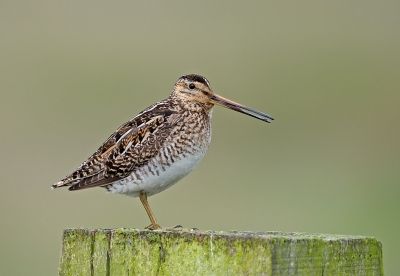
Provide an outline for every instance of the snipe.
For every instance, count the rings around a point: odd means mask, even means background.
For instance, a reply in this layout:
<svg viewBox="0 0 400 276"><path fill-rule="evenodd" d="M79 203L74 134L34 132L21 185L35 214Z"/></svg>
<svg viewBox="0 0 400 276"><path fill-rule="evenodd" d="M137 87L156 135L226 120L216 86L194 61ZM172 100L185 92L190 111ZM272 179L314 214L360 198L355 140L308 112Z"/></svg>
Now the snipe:
<svg viewBox="0 0 400 276"><path fill-rule="evenodd" d="M70 186L68 190L73 191L96 187L104 187L108 192L124 194L134 197L139 197L152 223L146 228L157 230L161 229L154 216L147 201L147 197L158 193L172 186L192 171L199 163L208 149L211 139L211 127L212 109L215 104L237 111L266 122L273 120L271 116L222 97L214 93L207 79L200 75L190 74L178 79L169 97L147 108L115 131L99 148L94 154L85 161L73 172L60 181L52 185L52 189L64 186Z"/></svg>

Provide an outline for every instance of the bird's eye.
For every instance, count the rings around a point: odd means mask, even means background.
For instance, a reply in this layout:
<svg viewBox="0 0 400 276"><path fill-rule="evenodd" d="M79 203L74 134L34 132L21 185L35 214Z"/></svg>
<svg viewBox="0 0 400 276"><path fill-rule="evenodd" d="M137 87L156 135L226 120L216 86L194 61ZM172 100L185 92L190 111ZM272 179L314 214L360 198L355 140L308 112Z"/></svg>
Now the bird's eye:
<svg viewBox="0 0 400 276"><path fill-rule="evenodd" d="M190 83L189 86L190 89L194 89L195 87L196 86L192 83Z"/></svg>

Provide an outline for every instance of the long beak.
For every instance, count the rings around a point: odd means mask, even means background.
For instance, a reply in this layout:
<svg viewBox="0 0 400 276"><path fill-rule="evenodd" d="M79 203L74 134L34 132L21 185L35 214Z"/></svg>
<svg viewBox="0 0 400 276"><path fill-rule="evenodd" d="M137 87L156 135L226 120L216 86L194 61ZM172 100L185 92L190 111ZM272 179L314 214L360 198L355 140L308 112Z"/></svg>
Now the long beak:
<svg viewBox="0 0 400 276"><path fill-rule="evenodd" d="M261 120L270 123L270 120L274 120L275 119L271 116L267 114L263 113L259 111L246 106L240 104L222 97L216 94L215 94L211 97L210 102L217 105L228 108L250 116Z"/></svg>

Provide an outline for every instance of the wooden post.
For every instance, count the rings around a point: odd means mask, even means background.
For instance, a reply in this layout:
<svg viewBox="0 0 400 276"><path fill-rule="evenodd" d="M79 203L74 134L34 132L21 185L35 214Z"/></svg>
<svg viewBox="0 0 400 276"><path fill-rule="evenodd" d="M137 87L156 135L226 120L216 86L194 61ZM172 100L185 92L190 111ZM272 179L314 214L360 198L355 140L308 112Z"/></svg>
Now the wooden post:
<svg viewBox="0 0 400 276"><path fill-rule="evenodd" d="M63 234L62 249L59 271L59 275L88 275L92 276L103 275L111 276L128 275L308 275L383 275L382 252L382 244L373 237L296 233L269 232L209 231L155 231L132 229L66 229Z"/></svg>

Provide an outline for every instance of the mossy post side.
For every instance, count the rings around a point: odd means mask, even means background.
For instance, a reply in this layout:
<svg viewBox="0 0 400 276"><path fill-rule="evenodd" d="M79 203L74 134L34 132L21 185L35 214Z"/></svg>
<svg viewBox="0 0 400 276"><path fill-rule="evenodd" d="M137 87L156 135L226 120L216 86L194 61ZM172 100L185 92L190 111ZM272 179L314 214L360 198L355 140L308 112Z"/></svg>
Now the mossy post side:
<svg viewBox="0 0 400 276"><path fill-rule="evenodd" d="M373 237L296 233L269 232L209 231L155 231L132 229L65 229L63 235L62 248L59 271L59 275L64 276L71 275L94 276L103 275L107 276L132 275L308 275L383 275L382 244Z"/></svg>

